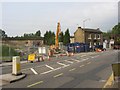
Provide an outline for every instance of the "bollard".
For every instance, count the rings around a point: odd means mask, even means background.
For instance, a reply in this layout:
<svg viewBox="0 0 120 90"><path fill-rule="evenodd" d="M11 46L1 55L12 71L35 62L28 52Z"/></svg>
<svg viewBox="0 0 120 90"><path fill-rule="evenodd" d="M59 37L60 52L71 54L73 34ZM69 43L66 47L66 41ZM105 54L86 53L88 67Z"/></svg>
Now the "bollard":
<svg viewBox="0 0 120 90"><path fill-rule="evenodd" d="M22 74L21 71L20 61L20 57L18 56L14 56L12 59L12 74L18 76L16 75L21 75Z"/></svg>

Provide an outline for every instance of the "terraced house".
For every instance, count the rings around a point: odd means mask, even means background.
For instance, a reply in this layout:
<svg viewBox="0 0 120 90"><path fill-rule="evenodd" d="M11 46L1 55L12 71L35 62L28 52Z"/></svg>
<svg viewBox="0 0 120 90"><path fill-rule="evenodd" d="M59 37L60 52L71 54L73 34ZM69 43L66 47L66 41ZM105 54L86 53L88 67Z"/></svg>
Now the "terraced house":
<svg viewBox="0 0 120 90"><path fill-rule="evenodd" d="M102 32L99 28L95 29L84 28L78 27L78 28L74 33L74 38L75 42L86 43L88 43L90 46L91 47L94 45L102 45L103 43L103 36Z"/></svg>

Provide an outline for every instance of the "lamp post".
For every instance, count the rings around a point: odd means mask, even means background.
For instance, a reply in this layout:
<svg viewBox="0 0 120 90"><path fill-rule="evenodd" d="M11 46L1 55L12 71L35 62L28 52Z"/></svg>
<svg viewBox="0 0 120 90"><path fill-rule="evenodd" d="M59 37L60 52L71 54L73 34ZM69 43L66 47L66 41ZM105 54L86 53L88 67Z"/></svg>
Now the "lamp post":
<svg viewBox="0 0 120 90"><path fill-rule="evenodd" d="M83 28L85 28L85 22L89 20L90 20L90 18L86 18L88 19L83 20Z"/></svg>

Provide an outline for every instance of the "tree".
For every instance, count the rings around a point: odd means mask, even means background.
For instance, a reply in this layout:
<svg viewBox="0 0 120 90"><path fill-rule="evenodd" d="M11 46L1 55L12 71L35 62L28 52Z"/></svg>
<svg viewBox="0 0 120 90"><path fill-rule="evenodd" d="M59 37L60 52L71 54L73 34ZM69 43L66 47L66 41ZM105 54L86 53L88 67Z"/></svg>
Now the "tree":
<svg viewBox="0 0 120 90"><path fill-rule="evenodd" d="M37 36L41 37L41 33L39 29L35 34L35 36Z"/></svg>
<svg viewBox="0 0 120 90"><path fill-rule="evenodd" d="M7 35L4 30L0 29L0 38L6 38L7 36Z"/></svg>
<svg viewBox="0 0 120 90"><path fill-rule="evenodd" d="M120 34L120 23L117 24L119 25L115 25L112 29L112 34Z"/></svg>
<svg viewBox="0 0 120 90"><path fill-rule="evenodd" d="M45 31L47 32L44 34L44 44L48 45L52 45L55 44L55 36L54 32L49 31Z"/></svg>
<svg viewBox="0 0 120 90"><path fill-rule="evenodd" d="M63 42L64 36L63 32L62 31L59 35L59 42Z"/></svg>
<svg viewBox="0 0 120 90"><path fill-rule="evenodd" d="M69 43L70 43L70 35L69 30L68 28L65 32L64 38L63 41L64 46L65 45Z"/></svg>

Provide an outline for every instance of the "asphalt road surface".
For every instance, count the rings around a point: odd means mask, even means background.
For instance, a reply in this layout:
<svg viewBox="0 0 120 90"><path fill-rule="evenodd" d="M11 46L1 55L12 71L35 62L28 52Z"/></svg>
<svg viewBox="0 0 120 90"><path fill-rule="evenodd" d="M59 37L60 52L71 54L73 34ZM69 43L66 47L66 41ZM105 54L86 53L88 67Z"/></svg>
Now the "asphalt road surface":
<svg viewBox="0 0 120 90"><path fill-rule="evenodd" d="M57 58L53 58L49 61L41 62L30 63L26 63L21 65L22 69L22 72L27 74L27 77L19 81L3 86L3 88L103 88L107 80L112 73L112 69L111 64L119 61L120 59L120 51L116 50L108 50L110 51L100 52L92 52L80 54L77 54L73 56L68 57L66 56L59 57ZM11 71L11 66L6 66L2 68L3 72L3 74L12 72Z"/></svg>

